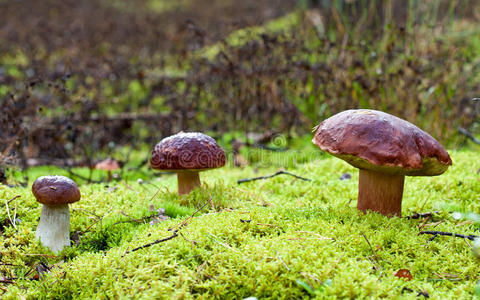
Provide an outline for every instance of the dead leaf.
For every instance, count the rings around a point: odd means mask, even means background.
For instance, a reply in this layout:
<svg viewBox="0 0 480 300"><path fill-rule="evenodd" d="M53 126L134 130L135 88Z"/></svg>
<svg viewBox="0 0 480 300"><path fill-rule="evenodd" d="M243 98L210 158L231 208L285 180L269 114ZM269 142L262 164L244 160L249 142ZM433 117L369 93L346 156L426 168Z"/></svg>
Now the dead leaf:
<svg viewBox="0 0 480 300"><path fill-rule="evenodd" d="M411 273L408 269L400 269L393 275L399 278L404 278L408 281L412 280L413 277Z"/></svg>

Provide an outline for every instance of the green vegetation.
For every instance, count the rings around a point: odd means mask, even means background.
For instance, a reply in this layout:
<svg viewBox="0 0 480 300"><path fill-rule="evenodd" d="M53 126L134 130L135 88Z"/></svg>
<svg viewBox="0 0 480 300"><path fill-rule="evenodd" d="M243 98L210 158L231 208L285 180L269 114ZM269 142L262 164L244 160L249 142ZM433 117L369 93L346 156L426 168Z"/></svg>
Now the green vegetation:
<svg viewBox="0 0 480 300"><path fill-rule="evenodd" d="M459 126L474 137L480 136L479 104L471 99L480 96L480 1L466 0L357 0L314 1L310 0L178 0L0 1L0 135L0 299L161 298L239 299L252 296L259 298L399 298L470 299L476 292L480 297L480 263L472 253L469 239L418 233L429 230L480 236L480 152L466 147L467 137L458 133ZM452 149L453 166L439 177L406 177L402 215L436 211L426 219L390 218L371 213L364 215L356 210L358 170L312 146L310 130L322 120L344 109L367 108L382 110L413 122ZM208 132L227 152L228 167L201 173L202 187L185 196L177 196L176 176L150 170L146 160L153 144L179 130ZM29 190L34 179L48 173L69 176L79 184L83 198L70 206L72 246L55 255L34 240L41 208ZM105 181L107 174L92 167L107 156L126 164L110 184ZM286 175L238 184L237 179L273 174L281 168L313 181L303 181ZM394 275L403 268L413 275L410 281ZM234 152L244 160L245 167L233 167ZM339 180L347 172L352 179ZM52 166L30 167L46 162Z"/></svg>
<svg viewBox="0 0 480 300"><path fill-rule="evenodd" d="M253 296L258 298L339 297L398 297L415 298L420 291L436 298L466 299L473 296L480 266L472 254L469 241L459 238L439 236L430 242L430 235L419 235L420 230L434 230L466 234L476 234L478 227L473 221L453 219L451 212L480 212L480 153L466 150L451 152L454 164L444 175L433 177L407 177L403 205L403 216L418 212L440 211L429 219L388 218L377 214L364 215L355 210L358 170L336 158L320 155L302 163L291 163L286 170L314 180L307 182L284 175L261 181L255 181L238 185L236 179L271 174L279 169L254 164L244 168L227 167L202 173L203 187L189 195L180 197L176 195L176 178L169 174L156 178L149 172L141 185L132 174L127 181L116 181L109 184L81 184L82 200L71 205L71 236L78 244L55 256L33 240L41 209L30 192L30 188L0 186L2 234L0 238L1 272L15 283L2 286L3 298L12 299L21 294L28 299L49 298L188 298L200 296L204 298L239 298ZM68 174L52 168L43 167L30 169L27 174L33 179L40 174L53 173ZM181 235L150 247L127 253L135 248L173 235L175 228ZM169 220L149 223L158 208L164 208ZM414 278L410 281L393 276L400 269L408 269ZM42 262L52 268L50 273L42 273L39 281L36 269ZM338 180L346 171L352 175L351 180ZM20 198L10 201L8 212L4 203L18 194ZM16 230L8 220L17 217ZM193 213L206 203L206 207L190 218ZM261 150L265 160L271 152ZM73 169L85 175L89 170ZM95 173L94 180L106 175ZM282 157L295 157L287 152Z"/></svg>

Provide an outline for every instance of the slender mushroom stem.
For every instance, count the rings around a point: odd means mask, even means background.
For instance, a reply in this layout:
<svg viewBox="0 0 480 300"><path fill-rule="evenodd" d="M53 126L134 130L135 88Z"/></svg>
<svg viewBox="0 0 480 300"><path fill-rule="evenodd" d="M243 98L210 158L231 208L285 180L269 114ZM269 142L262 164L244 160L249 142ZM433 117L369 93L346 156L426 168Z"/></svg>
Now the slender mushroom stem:
<svg viewBox="0 0 480 300"><path fill-rule="evenodd" d="M389 216L401 216L401 205L403 193L404 181L404 175L391 175L369 170L362 170L361 168L359 175L359 187L357 208L365 213L368 209Z"/></svg>
<svg viewBox="0 0 480 300"><path fill-rule="evenodd" d="M65 246L70 246L70 238L69 234L70 220L70 216L68 204L57 205L53 206L43 204L41 214L40 221L35 234L36 239L41 241L42 244L50 249L55 253L57 253L62 250Z"/></svg>
<svg viewBox="0 0 480 300"><path fill-rule="evenodd" d="M199 172L195 171L185 171L183 172L179 172L177 173L178 185L178 194L181 195L190 193L193 189L201 185L200 184Z"/></svg>

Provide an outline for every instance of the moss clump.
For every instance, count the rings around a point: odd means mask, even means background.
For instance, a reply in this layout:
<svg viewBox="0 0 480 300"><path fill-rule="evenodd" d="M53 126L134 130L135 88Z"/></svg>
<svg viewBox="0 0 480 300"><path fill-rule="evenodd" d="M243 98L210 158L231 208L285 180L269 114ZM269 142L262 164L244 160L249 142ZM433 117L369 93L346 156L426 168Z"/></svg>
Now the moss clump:
<svg viewBox="0 0 480 300"><path fill-rule="evenodd" d="M405 216L416 212L441 211L429 219L390 218L371 213L364 215L356 210L358 170L335 158L324 156L318 160L292 165L289 171L314 180L307 182L284 176L237 185L236 179L274 173L276 168L260 168L256 174L253 167L238 168L228 167L211 171L202 179L203 187L186 196L176 196L176 177L162 176L152 182L158 189L147 183L139 184L135 180L111 183L108 187L102 184L81 184L82 200L71 205L71 233L74 245L56 256L34 241L34 234L41 208L35 201L28 187L0 188L2 202L20 194L16 202L17 231L11 224L4 203L0 212L0 270L2 278L13 278L14 283L1 285L2 298L9 299L22 295L27 298L146 298L240 298L252 296L259 298L301 298L306 297L373 298L416 297L418 293L426 293L435 298L471 298L474 292L480 268L473 256L468 242L458 238L438 237L428 242L430 236L419 235L419 230L434 230L478 235L476 224L452 218L450 211L480 212L480 153L471 151L453 151L452 156L454 164L444 175L433 177L407 177L402 212ZM172 235L176 228L182 234L165 242L129 253L132 249ZM40 280L32 280L37 273L36 267L42 264L50 265L51 271L43 274ZM408 269L414 277L410 282L394 276L399 269ZM163 208L169 218L159 219L159 208ZM347 171L353 177L349 180L338 180ZM14 199L9 205L11 216L15 208ZM188 217L205 204L193 218Z"/></svg>

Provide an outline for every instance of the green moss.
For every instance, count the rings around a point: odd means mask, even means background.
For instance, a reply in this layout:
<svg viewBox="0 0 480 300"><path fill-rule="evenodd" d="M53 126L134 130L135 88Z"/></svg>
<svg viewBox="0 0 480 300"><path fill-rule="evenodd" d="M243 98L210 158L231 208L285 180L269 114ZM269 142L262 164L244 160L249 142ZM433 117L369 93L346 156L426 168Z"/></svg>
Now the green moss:
<svg viewBox="0 0 480 300"><path fill-rule="evenodd" d="M313 179L309 183L284 175L237 185L236 180L247 177L271 174L278 168L262 165L256 172L253 166L240 169L232 166L201 173L202 187L187 196L176 196L176 177L168 175L155 179L151 172L145 169L147 181L139 185L133 175L125 183L81 184L82 200L71 205L71 236L78 235L78 243L56 256L33 240L41 209L31 194L29 188L0 186L0 234L1 276L17 278L14 284L4 284L3 298L8 299L23 295L28 299L119 298L242 298L252 296L259 298L399 298L415 298L419 292L426 292L433 298L467 299L473 297L480 268L472 253L469 245L464 239L440 236L429 242L431 236L419 235L419 229L478 235L476 223L453 219L451 211L480 213L480 178L477 171L480 167L479 153L471 151L452 151L453 164L444 175L433 177L406 177L402 215L438 210L439 214L428 220L422 219L389 218L373 213L364 215L356 210L358 171L343 161L330 156L319 156L302 164L292 164L288 171ZM128 253L132 249L172 235L184 220L186 225L179 229L182 235L144 249ZM51 271L38 281L30 280L36 273L35 267L42 262L53 266ZM4 203L16 195L21 197L8 203L12 219L16 204L17 232L10 223ZM149 224L158 207L163 208L170 219ZM404 268L410 270L414 279L408 281L393 276L397 271ZM29 172L30 178L56 170L44 167ZM346 171L352 175L351 180L338 180ZM188 217L205 203L209 203L192 218ZM283 152L286 161L295 155Z"/></svg>

